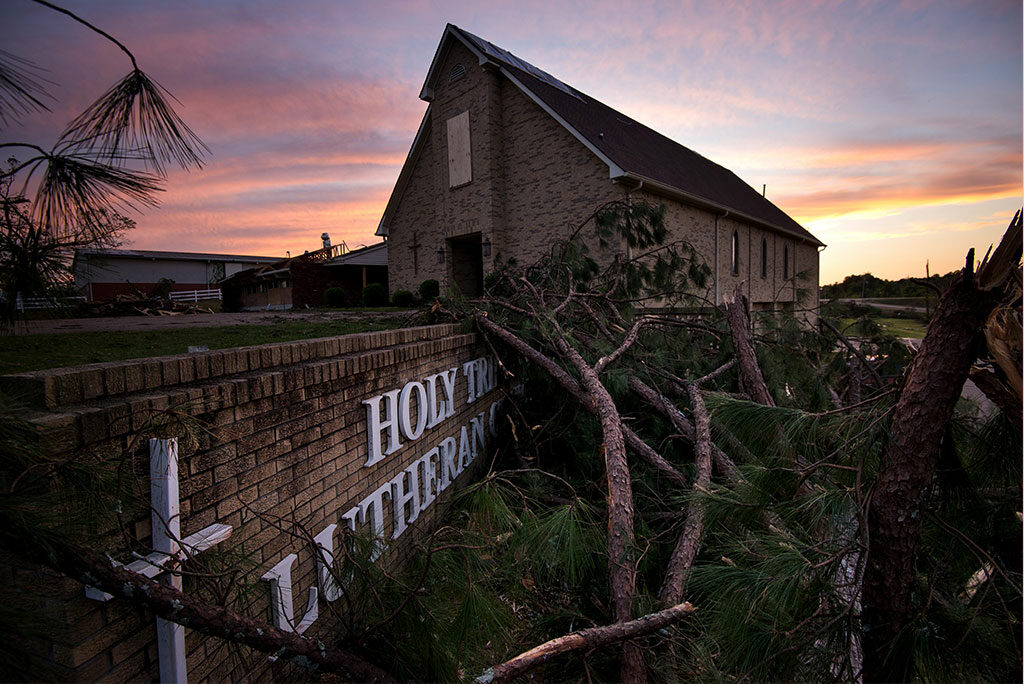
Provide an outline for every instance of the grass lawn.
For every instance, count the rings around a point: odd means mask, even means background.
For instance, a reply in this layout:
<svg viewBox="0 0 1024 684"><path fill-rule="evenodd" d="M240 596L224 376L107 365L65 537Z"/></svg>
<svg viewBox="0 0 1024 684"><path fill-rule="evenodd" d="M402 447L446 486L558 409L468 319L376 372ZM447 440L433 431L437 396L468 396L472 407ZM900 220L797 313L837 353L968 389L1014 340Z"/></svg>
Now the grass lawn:
<svg viewBox="0 0 1024 684"><path fill-rule="evenodd" d="M903 338L923 338L926 330L925 322L914 319L881 317L872 317L873 321L883 328L884 332L894 337ZM857 336L858 332L855 327L846 328L852 323L854 319L842 319L840 329L845 330L847 335Z"/></svg>
<svg viewBox="0 0 1024 684"><path fill-rule="evenodd" d="M373 322L292 322L263 325L243 325L202 328L49 334L17 336L0 336L0 375L50 368L75 366L92 363L187 353L188 346L207 346L210 350L332 336L402 327L406 322L396 320Z"/></svg>

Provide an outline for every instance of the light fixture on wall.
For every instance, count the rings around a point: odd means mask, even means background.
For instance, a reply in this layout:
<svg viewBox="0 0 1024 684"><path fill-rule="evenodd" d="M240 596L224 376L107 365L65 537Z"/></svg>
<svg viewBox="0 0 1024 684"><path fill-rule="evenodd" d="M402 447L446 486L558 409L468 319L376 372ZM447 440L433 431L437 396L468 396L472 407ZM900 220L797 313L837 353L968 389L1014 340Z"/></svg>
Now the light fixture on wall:
<svg viewBox="0 0 1024 684"><path fill-rule="evenodd" d="M437 255L438 263L441 264L445 263L445 250L443 246L438 248L436 253Z"/></svg>
<svg viewBox="0 0 1024 684"><path fill-rule="evenodd" d="M482 255L485 257L489 257L491 254L491 242L489 237L485 237L481 245L482 247Z"/></svg>

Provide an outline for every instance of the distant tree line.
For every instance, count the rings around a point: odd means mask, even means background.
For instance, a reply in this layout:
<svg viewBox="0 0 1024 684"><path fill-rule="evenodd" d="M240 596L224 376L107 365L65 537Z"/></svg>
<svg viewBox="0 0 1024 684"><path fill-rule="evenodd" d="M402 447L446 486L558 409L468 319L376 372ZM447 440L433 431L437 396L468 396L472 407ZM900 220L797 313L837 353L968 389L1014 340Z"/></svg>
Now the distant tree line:
<svg viewBox="0 0 1024 684"><path fill-rule="evenodd" d="M864 297L868 298L923 297L930 294L934 294L935 290L922 283L926 281L943 291L948 287L956 271L952 271L944 275L933 275L928 278L904 278L897 280L889 280L876 277L869 273L847 276L842 282L823 286L821 296L828 299Z"/></svg>

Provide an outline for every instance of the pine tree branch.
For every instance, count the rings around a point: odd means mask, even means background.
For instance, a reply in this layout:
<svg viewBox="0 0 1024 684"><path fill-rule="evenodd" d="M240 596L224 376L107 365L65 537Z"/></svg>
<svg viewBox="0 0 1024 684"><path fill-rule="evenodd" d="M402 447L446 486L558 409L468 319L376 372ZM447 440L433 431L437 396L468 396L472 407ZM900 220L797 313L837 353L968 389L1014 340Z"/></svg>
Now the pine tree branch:
<svg viewBox="0 0 1024 684"><path fill-rule="evenodd" d="M699 386L695 383L687 383L693 412L696 437L695 444L697 473L694 485L694 495L687 512L687 517L684 528L670 557L659 598L663 606L672 606L681 600L689 573L699 548L704 529L705 509L700 497L701 493L709 491L710 487L712 460L712 449L710 433L710 419Z"/></svg>
<svg viewBox="0 0 1024 684"><path fill-rule="evenodd" d="M127 55L131 61L133 68L138 68L135 57L128 48L119 41L106 32L78 16L73 12L44 0L31 0L38 4L65 15L80 23L111 42Z"/></svg>
<svg viewBox="0 0 1024 684"><path fill-rule="evenodd" d="M646 401L649 405L671 421L678 432L688 441L692 444L696 444L696 430L690 421L674 404L661 394L634 376L628 378L628 387ZM732 481L736 481L740 479L739 471L732 459L712 443L711 447L715 466ZM675 381L682 383L677 377Z"/></svg>
<svg viewBox="0 0 1024 684"><path fill-rule="evenodd" d="M688 602L626 622L580 630L546 642L486 671L474 681L480 684L498 684L512 680L547 662L552 658L581 649L593 649L610 644L648 634L673 624L692 614L696 609Z"/></svg>
<svg viewBox="0 0 1024 684"><path fill-rule="evenodd" d="M596 415L596 409L582 390L578 382L554 361L511 332L491 320L484 312L476 311L473 318L480 328L496 337L547 373L590 413ZM639 456L668 480L681 487L688 487L688 480L663 457L647 444L627 426L623 426L623 433L627 447Z"/></svg>
<svg viewBox="0 0 1024 684"><path fill-rule="evenodd" d="M642 317L636 321L628 332L620 345L609 355L598 360L594 368L595 373L599 375L612 363L616 360L635 343L643 326L654 319L647 317Z"/></svg>
<svg viewBox="0 0 1024 684"><path fill-rule="evenodd" d="M875 382L877 387L881 388L883 383L875 368L870 364L862 352L840 331L825 317L820 317L820 322L832 332L843 345L847 347L850 351L871 374Z"/></svg>
<svg viewBox="0 0 1024 684"><path fill-rule="evenodd" d="M632 605L635 593L636 573L634 558L634 515L631 476L626 458L626 448L620 416L612 398L599 379L598 371L587 363L575 348L568 344L563 337L556 337L555 343L560 352L580 374L582 388L594 406L602 430L603 442L602 446L608 489L608 518L607 545L609 580L613 616L619 623L629 621L632 616ZM629 642L622 644L621 680L628 684L640 684L646 680L646 669L643 656L636 644Z"/></svg>
<svg viewBox="0 0 1024 684"><path fill-rule="evenodd" d="M736 365L738 359L732 359L713 371L695 381L694 384L700 386L705 384L718 377L729 370Z"/></svg>
<svg viewBox="0 0 1024 684"><path fill-rule="evenodd" d="M286 660L312 671L334 672L357 681L391 682L395 679L383 670L350 652L327 646L318 640L305 638L293 632L285 632L264 622L234 612L224 607L208 604L192 596L115 564L107 557L88 547L66 541L56 536L25 528L20 522L4 514L0 523L0 545L22 557L49 567L86 585L95 587L165 619L201 633L239 643Z"/></svg>
<svg viewBox="0 0 1024 684"><path fill-rule="evenodd" d="M603 448L608 484L608 502L609 520L607 536L609 576L613 614L618 622L630 620L635 589L633 510L631 478L626 457L626 440L618 411L610 395L601 383L596 372L562 336L555 336L554 343L559 352L580 374L581 381L577 382L556 363L510 332L490 320L484 313L477 310L473 316L480 327L497 336L547 372L575 397L586 409L597 417L601 425L604 442ZM646 670L641 652L635 644L624 644L620 675L623 682L640 683L646 680ZM552 322L560 334L557 322Z"/></svg>

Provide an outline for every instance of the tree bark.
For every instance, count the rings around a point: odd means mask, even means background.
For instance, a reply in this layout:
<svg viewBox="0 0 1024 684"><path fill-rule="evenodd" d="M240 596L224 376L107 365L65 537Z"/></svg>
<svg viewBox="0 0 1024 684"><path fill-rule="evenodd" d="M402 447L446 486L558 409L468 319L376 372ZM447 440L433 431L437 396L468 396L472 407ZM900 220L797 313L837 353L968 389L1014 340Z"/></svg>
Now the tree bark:
<svg viewBox="0 0 1024 684"><path fill-rule="evenodd" d="M476 322L484 331L493 334L524 357L545 371L591 414L597 416L597 409L575 379L550 358L534 348L514 334L491 320L481 312L476 312L474 316ZM681 473L630 429L622 425L623 434L627 446L663 476L678 486L684 488L688 486L687 478Z"/></svg>
<svg viewBox="0 0 1024 684"><path fill-rule="evenodd" d="M681 603L665 610L644 616L631 621L577 631L544 643L490 669L475 680L479 684L498 684L521 676L532 669L547 662L552 658L567 653L585 648L589 650L627 639L645 635L677 622L691 614L695 609L690 603Z"/></svg>
<svg viewBox="0 0 1024 684"><path fill-rule="evenodd" d="M752 340L751 325L747 309L747 300L737 285L734 297L726 305L726 314L730 327L739 366L741 389L757 403L767 406L776 406L775 402L769 391L758 363Z"/></svg>
<svg viewBox="0 0 1024 684"><path fill-rule="evenodd" d="M633 510L631 479L626 458L626 432L613 400L601 383L597 373L574 348L562 339L556 339L556 348L581 375L579 383L555 362L510 332L492 321L482 312L477 311L474 315L477 324L486 331L492 333L546 371L589 411L597 417L601 425L604 442L603 448L608 482L608 525L607 538L610 593L614 619L619 622L628 621L632 616L632 605L635 589ZM622 668L620 672L622 681L639 684L646 680L646 669L642 653L636 644L626 643L623 647ZM645 444L634 435L635 440Z"/></svg>
<svg viewBox="0 0 1024 684"><path fill-rule="evenodd" d="M681 600L689 573L699 548L704 528L705 508L699 498L701 493L709 491L712 465L712 447L710 435L710 419L699 387L694 383L686 383L690 395L696 434L695 446L697 473L694 485L694 497L688 508L686 522L669 561L659 598L663 606L672 606Z"/></svg>
<svg viewBox="0 0 1024 684"><path fill-rule="evenodd" d="M636 393L642 398L653 408L670 420L682 436L692 444L696 444L696 431L693 425L689 420L672 402L652 388L634 376L631 376L628 381L630 389ZM724 476L731 481L736 482L741 479L740 473L732 459L713 443L711 443L712 456L714 464Z"/></svg>
<svg viewBox="0 0 1024 684"><path fill-rule="evenodd" d="M597 371L589 365L575 349L561 338L556 343L560 351L580 374L582 387L596 409L604 440L603 447L608 485L607 507L608 511L607 547L609 580L613 616L617 622L628 622L632 617L632 605L635 592L636 570L634 560L634 513L631 480L620 416L612 398L600 381ZM621 681L633 684L639 684L646 681L646 666L638 644L626 641L622 647Z"/></svg>
<svg viewBox="0 0 1024 684"><path fill-rule="evenodd" d="M896 653L890 654L890 648L905 625L911 601L915 556L920 534L925 494L938 460L943 435L976 353L976 345L984 322L1000 298L1007 273L1000 278L991 272L979 273L979 279L988 283L988 289L979 288L972 268L974 255L971 249L964 269L956 275L939 302L920 349L908 368L900 398L895 407L890 429L891 435L872 489L868 510L869 550L864 578L865 678L869 681L894 681L906 677ZM1018 265L1021 252L1019 226L1015 241L1008 230L993 258L993 263ZM1015 258L1009 259L1006 252L1015 250Z"/></svg>

